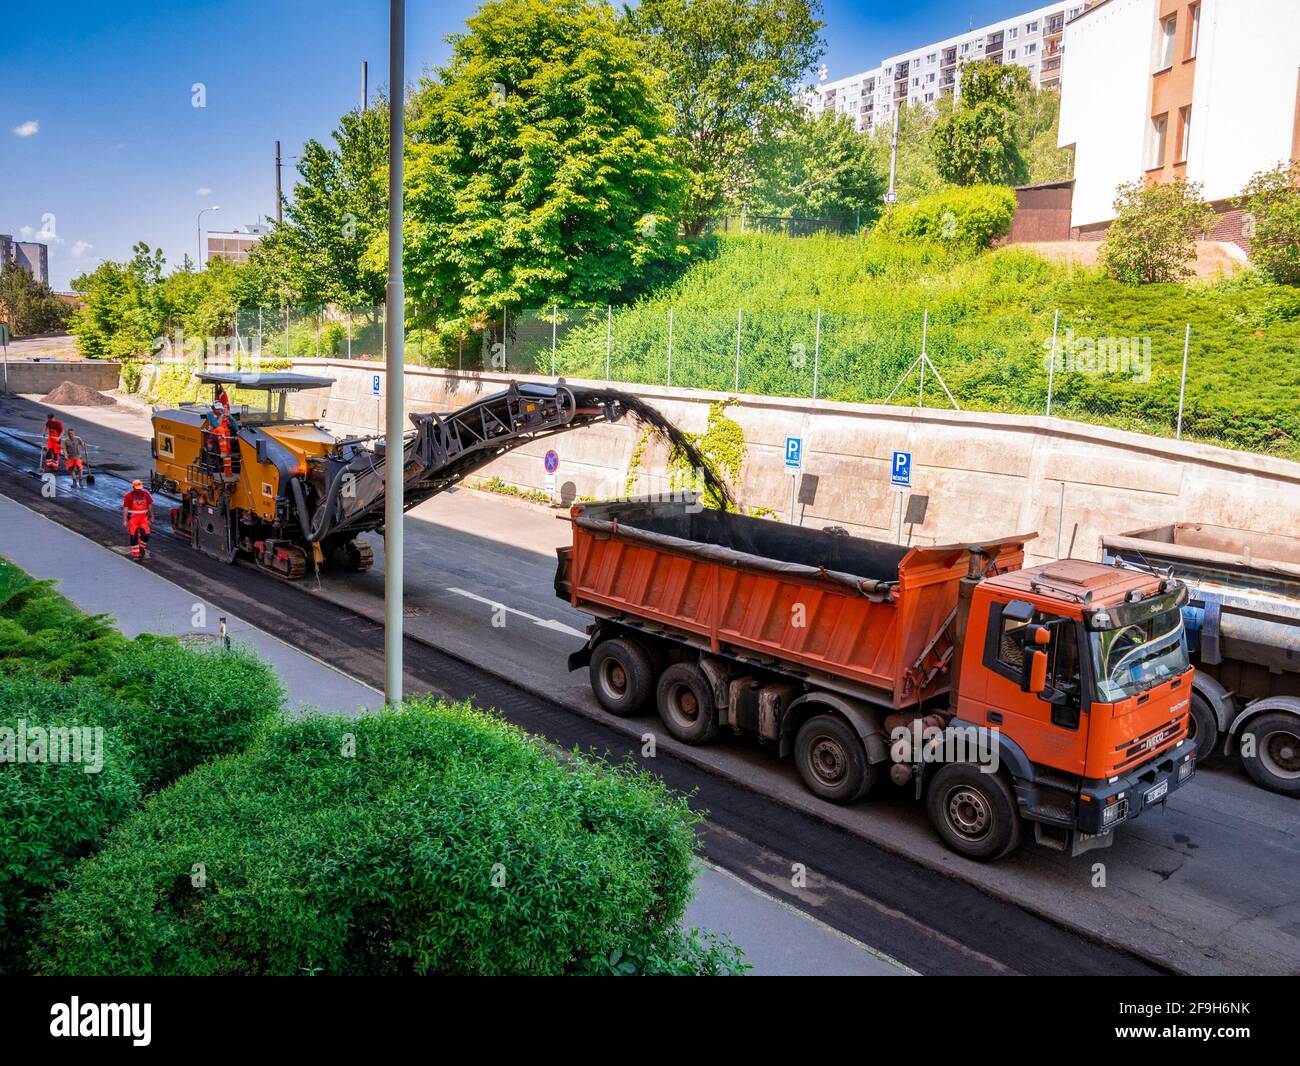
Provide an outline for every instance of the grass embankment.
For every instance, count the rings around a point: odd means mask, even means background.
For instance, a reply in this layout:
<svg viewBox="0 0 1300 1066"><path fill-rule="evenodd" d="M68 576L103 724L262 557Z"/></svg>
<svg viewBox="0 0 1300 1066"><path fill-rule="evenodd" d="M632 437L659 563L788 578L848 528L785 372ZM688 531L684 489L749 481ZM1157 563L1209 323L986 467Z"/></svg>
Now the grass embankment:
<svg viewBox="0 0 1300 1066"><path fill-rule="evenodd" d="M695 265L672 285L630 307L615 310L610 327L603 309L561 312L555 369L562 375L604 378L609 327L611 376L621 381L667 382L669 309L673 310L672 384L729 391L735 386L737 311L741 312L740 390L795 397L812 395L815 363L818 397L863 402L883 402L921 352L923 312L929 310L928 352L962 409L1044 414L1054 311L1061 313L1052 413L1169 437L1175 433L1185 325L1193 326L1183 434L1223 445L1300 459L1300 290L1263 283L1250 272L1231 280L1131 287L1108 280L1098 270L1054 264L1014 247L973 256L881 238L759 236L723 238L715 257ZM508 351L511 370L551 372L550 308L514 318ZM948 405L931 374L924 389L926 406ZM914 374L893 401L916 404L919 382ZM817 347L817 308L823 312ZM1130 349L1121 359L1115 341Z"/></svg>
<svg viewBox="0 0 1300 1066"><path fill-rule="evenodd" d="M271 668L246 651L190 648L168 637L124 638L105 617L84 615L52 589L0 559L0 973L119 974L731 973L744 967L730 942L681 931L680 922L691 889L697 815L651 776L577 754L564 756L499 720L466 707L420 702L361 719L322 714L292 723L281 716L282 691ZM75 735L76 759L55 757L55 728L64 754Z"/></svg>

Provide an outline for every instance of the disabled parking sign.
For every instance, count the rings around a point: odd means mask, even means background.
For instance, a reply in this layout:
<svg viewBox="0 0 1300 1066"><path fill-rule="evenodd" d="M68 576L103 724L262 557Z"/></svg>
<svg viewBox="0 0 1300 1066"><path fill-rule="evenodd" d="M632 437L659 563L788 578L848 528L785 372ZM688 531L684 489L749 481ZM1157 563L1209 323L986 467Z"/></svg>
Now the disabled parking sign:
<svg viewBox="0 0 1300 1066"><path fill-rule="evenodd" d="M785 468L793 470L798 470L802 468L802 439L797 437L787 437L785 444Z"/></svg>
<svg viewBox="0 0 1300 1066"><path fill-rule="evenodd" d="M371 391L373 396L377 397L381 395L381 375L376 373L371 375Z"/></svg>
<svg viewBox="0 0 1300 1066"><path fill-rule="evenodd" d="M891 472L891 482L893 486L905 488L910 487L910 476L912 456L910 452L894 451L892 455Z"/></svg>

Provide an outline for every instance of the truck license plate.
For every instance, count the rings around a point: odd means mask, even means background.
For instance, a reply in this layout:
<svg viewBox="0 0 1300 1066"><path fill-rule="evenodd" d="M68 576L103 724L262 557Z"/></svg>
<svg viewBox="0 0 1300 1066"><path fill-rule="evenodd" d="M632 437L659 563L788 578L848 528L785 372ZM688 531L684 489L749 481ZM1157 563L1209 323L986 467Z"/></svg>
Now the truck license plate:
<svg viewBox="0 0 1300 1066"><path fill-rule="evenodd" d="M1168 781L1166 780L1160 782L1145 792L1144 806L1149 806L1159 801L1165 797L1168 791Z"/></svg>

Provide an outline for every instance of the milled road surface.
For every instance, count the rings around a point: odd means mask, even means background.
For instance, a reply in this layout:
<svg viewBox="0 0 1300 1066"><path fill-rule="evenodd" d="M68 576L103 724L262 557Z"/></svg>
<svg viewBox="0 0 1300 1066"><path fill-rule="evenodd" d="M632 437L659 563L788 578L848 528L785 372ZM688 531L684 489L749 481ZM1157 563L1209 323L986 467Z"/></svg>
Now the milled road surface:
<svg viewBox="0 0 1300 1066"><path fill-rule="evenodd" d="M1131 972L1135 960L1065 932L1069 927L1172 971L1194 973L1300 973L1300 803L1256 789L1235 767L1204 771L1160 812L1123 827L1113 848L1072 859L1029 844L999 865L974 865L941 847L918 805L888 786L854 808L837 808L806 794L790 767L748 741L729 740L707 748L685 748L658 732L658 719L616 720L596 707L583 672L568 675L564 663L587 619L553 597L554 547L568 539L556 512L464 490L435 498L412 511L407 527L407 664L414 687L479 697L540 734L619 752L639 748L642 733L655 733L659 754L651 766L675 787L699 786L698 801L711 812L704 848L713 861L923 972ZM363 680L380 675L383 546L374 572L284 586L246 567L228 568L193 553L184 544L155 539L160 554L154 565L178 581L208 584L240 614L275 609L295 619L291 642L307 641L317 654ZM121 473L148 469L147 422L115 409L66 409L64 413ZM99 508L71 500L41 498L37 479L0 472L0 490L90 535L115 536ZM0 399L0 424L35 434L44 415L36 404ZM801 891L789 886L794 862L822 880ZM22 465L22 449L0 438L0 457ZM110 410L116 430L92 425ZM301 608L303 592L315 596L315 610Z"/></svg>

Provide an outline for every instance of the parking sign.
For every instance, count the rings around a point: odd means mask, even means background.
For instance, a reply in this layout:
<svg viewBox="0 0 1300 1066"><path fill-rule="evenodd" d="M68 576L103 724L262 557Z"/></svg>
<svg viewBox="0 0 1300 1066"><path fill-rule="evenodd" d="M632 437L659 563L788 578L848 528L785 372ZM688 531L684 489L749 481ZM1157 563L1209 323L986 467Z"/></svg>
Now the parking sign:
<svg viewBox="0 0 1300 1066"><path fill-rule="evenodd" d="M910 486L910 470L912 457L910 452L894 451L892 456L891 473L891 481L892 485L905 488Z"/></svg>
<svg viewBox="0 0 1300 1066"><path fill-rule="evenodd" d="M372 395L377 397L381 395L381 383L382 379L381 375L376 373L371 375L371 387Z"/></svg>
<svg viewBox="0 0 1300 1066"><path fill-rule="evenodd" d="M785 468L793 470L798 470L802 468L802 439L797 437L787 437L785 445Z"/></svg>

